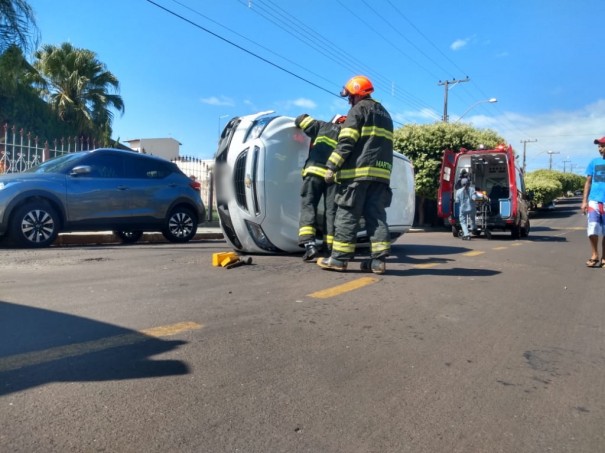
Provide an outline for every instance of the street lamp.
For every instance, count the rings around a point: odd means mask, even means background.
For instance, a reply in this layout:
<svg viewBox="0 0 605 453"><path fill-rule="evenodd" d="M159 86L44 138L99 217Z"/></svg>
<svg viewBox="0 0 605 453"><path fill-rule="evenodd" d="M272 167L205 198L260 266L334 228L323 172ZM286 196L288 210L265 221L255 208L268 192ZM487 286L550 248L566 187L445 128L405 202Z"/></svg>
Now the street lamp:
<svg viewBox="0 0 605 453"><path fill-rule="evenodd" d="M229 116L229 114L223 114L225 115L220 115L218 118L218 135L220 138L221 132L221 119L225 118Z"/></svg>
<svg viewBox="0 0 605 453"><path fill-rule="evenodd" d="M454 122L457 123L472 109L476 106L483 103L495 103L497 102L497 98L491 98L489 99L481 100L476 102L473 104L461 115L460 114L459 118Z"/></svg>

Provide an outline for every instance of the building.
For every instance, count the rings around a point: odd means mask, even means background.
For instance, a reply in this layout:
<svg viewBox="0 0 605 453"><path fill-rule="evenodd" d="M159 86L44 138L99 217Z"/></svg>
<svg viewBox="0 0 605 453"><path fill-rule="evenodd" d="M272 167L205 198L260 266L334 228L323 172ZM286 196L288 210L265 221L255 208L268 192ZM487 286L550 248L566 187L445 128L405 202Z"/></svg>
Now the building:
<svg viewBox="0 0 605 453"><path fill-rule="evenodd" d="M127 140L124 142L128 143L131 149L137 152L145 154L153 155L164 158L168 160L173 160L178 158L180 153L180 147L181 143L172 138L148 138L146 139L137 139Z"/></svg>

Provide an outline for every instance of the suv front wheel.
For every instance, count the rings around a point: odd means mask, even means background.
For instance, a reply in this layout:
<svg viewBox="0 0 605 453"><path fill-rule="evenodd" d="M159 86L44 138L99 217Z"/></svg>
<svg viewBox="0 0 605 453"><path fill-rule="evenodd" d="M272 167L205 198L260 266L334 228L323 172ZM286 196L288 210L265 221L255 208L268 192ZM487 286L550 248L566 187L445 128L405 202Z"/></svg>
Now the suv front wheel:
<svg viewBox="0 0 605 453"><path fill-rule="evenodd" d="M184 243L190 241L195 235L197 231L198 220L196 215L188 207L178 207L173 209L167 219L162 234L168 241L176 243Z"/></svg>
<svg viewBox="0 0 605 453"><path fill-rule="evenodd" d="M11 218L9 235L11 240L14 244L22 247L35 248L49 247L57 237L59 229L59 219L55 209L47 202L43 200L38 201L31 201L16 209Z"/></svg>

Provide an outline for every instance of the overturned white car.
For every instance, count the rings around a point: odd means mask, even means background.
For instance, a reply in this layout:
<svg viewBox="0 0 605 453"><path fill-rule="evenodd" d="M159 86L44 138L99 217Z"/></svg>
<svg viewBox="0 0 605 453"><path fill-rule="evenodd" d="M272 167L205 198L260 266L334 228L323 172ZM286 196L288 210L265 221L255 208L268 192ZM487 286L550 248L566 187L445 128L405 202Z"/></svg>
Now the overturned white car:
<svg viewBox="0 0 605 453"><path fill-rule="evenodd" d="M304 251L298 244L298 236L300 205L300 193L302 182L301 170L308 156L310 142L308 137L294 125L294 118L276 115L271 111L231 119L222 132L215 158L215 189L220 226L228 243L237 251L244 253L262 253L266 254L295 253ZM393 241L410 229L413 221L415 196L413 166L403 154L394 153L391 185L393 196L391 205L387 210L387 219ZM358 236L358 244L367 246L370 241L362 224ZM318 230L318 239L323 233Z"/></svg>

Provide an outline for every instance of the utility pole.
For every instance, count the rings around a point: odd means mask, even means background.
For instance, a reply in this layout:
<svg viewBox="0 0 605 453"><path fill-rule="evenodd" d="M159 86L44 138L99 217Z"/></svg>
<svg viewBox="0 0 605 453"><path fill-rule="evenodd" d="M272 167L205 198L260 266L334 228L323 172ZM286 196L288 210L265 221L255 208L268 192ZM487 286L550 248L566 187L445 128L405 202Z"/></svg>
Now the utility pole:
<svg viewBox="0 0 605 453"><path fill-rule="evenodd" d="M563 173L566 173L566 163L571 163L571 161L569 160L564 160L563 162L564 166Z"/></svg>
<svg viewBox="0 0 605 453"><path fill-rule="evenodd" d="M522 166L523 172L525 175L526 167L526 144L528 143L537 142L537 139L524 139L526 140L521 140L521 142L523 145L523 162Z"/></svg>
<svg viewBox="0 0 605 453"><path fill-rule="evenodd" d="M549 157L549 170L552 170L552 155L555 154L560 154L560 152L548 151Z"/></svg>
<svg viewBox="0 0 605 453"><path fill-rule="evenodd" d="M438 83L439 86L444 86L444 109L443 114L442 121L448 123L448 115L447 111L448 103L448 95L449 87L457 84L470 81L470 79L468 76L464 79L459 80L453 79L451 81L447 80L443 82L440 80Z"/></svg>

